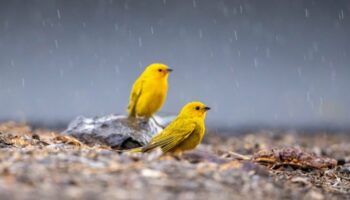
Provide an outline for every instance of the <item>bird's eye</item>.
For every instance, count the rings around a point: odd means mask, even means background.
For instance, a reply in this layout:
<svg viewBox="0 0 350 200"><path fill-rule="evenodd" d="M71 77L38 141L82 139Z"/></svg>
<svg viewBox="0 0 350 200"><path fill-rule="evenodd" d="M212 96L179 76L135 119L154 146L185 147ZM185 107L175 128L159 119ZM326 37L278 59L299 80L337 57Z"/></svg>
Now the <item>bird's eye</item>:
<svg viewBox="0 0 350 200"><path fill-rule="evenodd" d="M196 110L200 110L200 107L198 106L195 107Z"/></svg>
<svg viewBox="0 0 350 200"><path fill-rule="evenodd" d="M158 69L159 72L162 72L162 69Z"/></svg>

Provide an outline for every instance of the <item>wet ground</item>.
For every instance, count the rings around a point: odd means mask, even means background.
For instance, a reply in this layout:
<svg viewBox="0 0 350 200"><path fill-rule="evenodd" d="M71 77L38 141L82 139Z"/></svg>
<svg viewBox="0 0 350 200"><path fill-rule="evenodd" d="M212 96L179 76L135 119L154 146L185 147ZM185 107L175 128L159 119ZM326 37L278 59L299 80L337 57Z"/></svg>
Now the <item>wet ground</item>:
<svg viewBox="0 0 350 200"><path fill-rule="evenodd" d="M324 133L312 134L282 131L261 131L242 134L238 136L224 137L208 133L204 142L196 151L185 154L180 157L164 156L158 151L146 154L123 152L118 152L105 146L87 146L75 139L49 130L33 129L23 124L6 123L0 125L0 199L148 199L290 199L350 199L350 135L346 133ZM297 166L284 165L276 168L247 160L236 159L232 152L250 156L262 149L277 148L287 146L297 148L316 156L322 156L335 159L337 163L336 167L317 169L301 168Z"/></svg>

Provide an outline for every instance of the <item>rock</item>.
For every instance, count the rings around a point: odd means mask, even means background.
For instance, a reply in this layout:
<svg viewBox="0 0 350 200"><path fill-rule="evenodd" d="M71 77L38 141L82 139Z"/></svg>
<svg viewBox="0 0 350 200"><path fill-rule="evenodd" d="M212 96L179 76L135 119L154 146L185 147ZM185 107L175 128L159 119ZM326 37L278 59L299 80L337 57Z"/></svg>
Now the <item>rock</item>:
<svg viewBox="0 0 350 200"><path fill-rule="evenodd" d="M123 149L128 149L137 147L142 146L148 143L153 136L164 129L156 123L158 122L163 122L157 116L157 122L153 118L147 121L143 119L130 119L126 116L120 115L116 115L112 114L107 116L91 118L86 118L82 116L78 117L70 123L68 127L64 132L64 133L75 137L81 141L89 145L100 144L111 146L113 148L122 150Z"/></svg>

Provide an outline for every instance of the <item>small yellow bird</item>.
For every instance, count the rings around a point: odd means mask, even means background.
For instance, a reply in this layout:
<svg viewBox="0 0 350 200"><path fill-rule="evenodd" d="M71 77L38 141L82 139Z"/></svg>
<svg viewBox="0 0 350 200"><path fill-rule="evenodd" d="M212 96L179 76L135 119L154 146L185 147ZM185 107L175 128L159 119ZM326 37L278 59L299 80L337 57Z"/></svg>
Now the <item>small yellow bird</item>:
<svg viewBox="0 0 350 200"><path fill-rule="evenodd" d="M174 121L171 122L163 131L152 138L150 142L146 146L130 150L133 152L147 152L155 148L160 147L164 153L170 152L173 153L180 153L184 151L194 149L197 145L201 143L203 137L205 132L205 125L204 121L206 116L206 112L211 109L200 102L192 102L185 105Z"/></svg>
<svg viewBox="0 0 350 200"><path fill-rule="evenodd" d="M129 117L136 117L136 116L148 118L152 117L152 115L160 109L164 102L166 97L168 85L168 76L169 72L174 71L167 66L167 65L159 63L150 64L135 82L131 90L130 99L128 107L128 113Z"/></svg>

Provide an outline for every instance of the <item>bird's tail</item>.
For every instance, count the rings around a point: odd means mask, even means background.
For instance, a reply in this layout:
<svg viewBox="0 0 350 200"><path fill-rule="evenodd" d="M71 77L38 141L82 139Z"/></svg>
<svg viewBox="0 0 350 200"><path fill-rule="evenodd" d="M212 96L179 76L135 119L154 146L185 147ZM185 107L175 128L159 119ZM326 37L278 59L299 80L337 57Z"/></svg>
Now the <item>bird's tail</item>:
<svg viewBox="0 0 350 200"><path fill-rule="evenodd" d="M136 118L136 113L132 111L131 110L128 114L128 118L131 119Z"/></svg>
<svg viewBox="0 0 350 200"><path fill-rule="evenodd" d="M136 105L135 103L131 101L129 104L127 109L128 113L128 118L135 118L136 116L136 108L135 104Z"/></svg>
<svg viewBox="0 0 350 200"><path fill-rule="evenodd" d="M129 113L128 114L128 119L135 119L136 118L136 114L131 112Z"/></svg>

